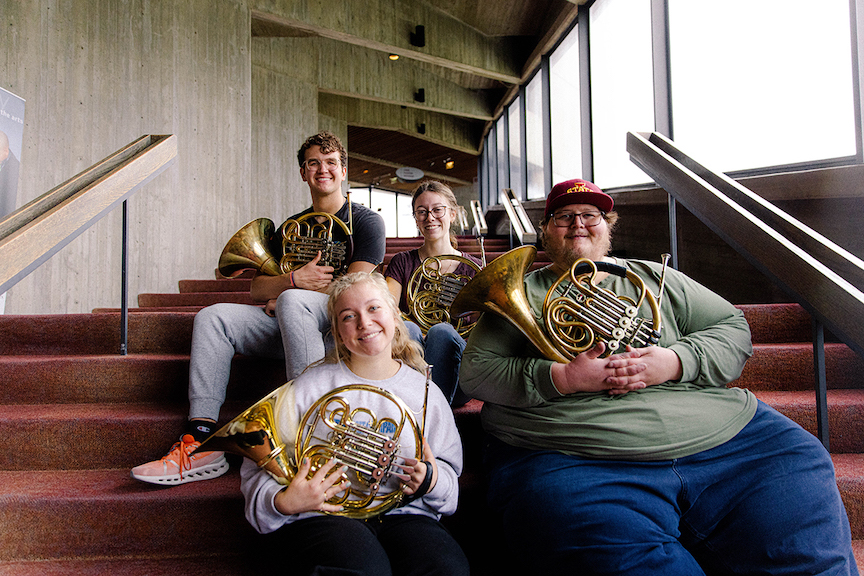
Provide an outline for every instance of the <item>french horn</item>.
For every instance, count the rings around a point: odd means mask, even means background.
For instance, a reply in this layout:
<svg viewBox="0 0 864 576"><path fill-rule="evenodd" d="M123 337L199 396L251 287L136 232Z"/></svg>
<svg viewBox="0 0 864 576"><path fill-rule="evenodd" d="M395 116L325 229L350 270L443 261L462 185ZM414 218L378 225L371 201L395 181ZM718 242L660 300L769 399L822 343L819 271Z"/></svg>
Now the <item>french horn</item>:
<svg viewBox="0 0 864 576"><path fill-rule="evenodd" d="M410 319L416 322L424 336L433 325L443 322L450 322L464 339L477 321L466 317L456 317L451 315L449 309L461 289L467 284L471 277L466 275L440 272L445 261L454 261L465 264L476 271L480 271L480 267L470 259L457 255L442 255L427 257L413 272L406 289L406 300L410 309Z"/></svg>
<svg viewBox="0 0 864 576"><path fill-rule="evenodd" d="M668 255L663 254L663 268L657 297L649 291L641 277L623 267L603 262L580 259L558 278L546 293L542 312L543 326L538 323L526 295L523 278L536 255L536 247L528 245L515 248L496 259L474 277L462 290L451 305L450 313L457 316L473 311L492 312L502 316L523 333L547 359L564 363L570 362L580 353L592 348L600 341L606 343L605 357L627 346L640 347L657 344L661 330L660 300L663 290ZM626 278L637 287L640 296L635 301L626 296L620 296L596 285L595 280L598 270ZM639 317L638 312L644 301L651 310L651 319Z"/></svg>
<svg viewBox="0 0 864 576"><path fill-rule="evenodd" d="M226 244L219 258L218 270L224 277L235 277L246 269L253 269L265 274L274 276L287 273L309 263L320 252L321 258L318 264L331 266L335 269L334 275L339 276L346 273L352 250L352 233L348 225L330 213L312 212L295 219L287 219L276 235L274 222L267 218L259 218L249 223L236 232Z"/></svg>
<svg viewBox="0 0 864 576"><path fill-rule="evenodd" d="M251 459L264 469L280 484L288 485L296 474L300 464L308 457L311 464L310 476L332 459L349 469L342 474L351 485L326 501L341 506L343 510L331 514L362 519L382 514L401 504L405 495L398 475L400 468L398 459L410 457L422 460L422 431L413 412L400 398L388 391L371 385L359 383L336 388L323 395L308 408L299 420L292 380L275 390L239 415L203 442L195 451L224 451ZM369 408L370 403L375 405L375 411ZM423 408L425 424L425 400Z"/></svg>

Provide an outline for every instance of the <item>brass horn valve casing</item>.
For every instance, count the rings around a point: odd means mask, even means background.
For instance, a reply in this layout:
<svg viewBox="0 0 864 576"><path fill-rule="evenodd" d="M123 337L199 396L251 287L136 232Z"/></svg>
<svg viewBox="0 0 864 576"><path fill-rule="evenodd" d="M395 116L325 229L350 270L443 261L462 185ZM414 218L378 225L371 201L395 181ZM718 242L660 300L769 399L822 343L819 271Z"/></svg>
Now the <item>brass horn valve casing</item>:
<svg viewBox="0 0 864 576"><path fill-rule="evenodd" d="M465 264L474 270L479 271L480 267L470 259L457 255L441 255L426 258L412 274L406 289L406 298L411 311L411 319L417 323L424 336L434 324L445 322L452 323L461 337L466 338L476 322L476 318L451 316L450 307L458 294L471 278L465 275L441 272L444 263L450 261Z"/></svg>
<svg viewBox="0 0 864 576"><path fill-rule="evenodd" d="M259 218L245 225L230 238L220 255L218 267L219 273L226 277L234 277L244 270L250 269L274 276L287 273L308 263L321 253L320 265L333 266L336 277L346 273L353 248L353 239L349 227L339 219L328 213L313 212L285 222L276 234L274 222L267 218Z"/></svg>
<svg viewBox="0 0 864 576"><path fill-rule="evenodd" d="M543 309L543 327L538 323L528 301L524 285L524 276L536 255L536 247L529 245L513 249L493 261L476 275L462 290L451 305L450 313L457 316L473 311L492 312L501 316L522 332L545 357L558 362L567 363L583 351L593 348L598 341L606 342L606 356L628 345L638 347L658 344L661 330L660 300L664 283L668 255L663 255L663 266L658 297L653 295L640 277L622 266L582 259L573 264L570 269L559 277L546 294ZM638 288L639 296L636 301L596 286L595 279L599 271L616 274L626 278ZM652 312L651 320L636 316L644 301Z"/></svg>
<svg viewBox="0 0 864 576"><path fill-rule="evenodd" d="M333 514L362 519L381 514L399 505L404 497L402 481L396 476L399 470L397 459L408 457L422 459L422 433L413 412L403 401L389 391L366 384L353 384L337 388L319 397L298 420L294 399L293 382L289 382L271 393L235 418L205 441L196 451L221 450L249 458L265 469L279 482L286 485L290 483L304 459L309 458L311 465L310 476L332 459L348 468L344 475L350 486L327 501L343 508ZM374 404L374 410L367 405Z"/></svg>

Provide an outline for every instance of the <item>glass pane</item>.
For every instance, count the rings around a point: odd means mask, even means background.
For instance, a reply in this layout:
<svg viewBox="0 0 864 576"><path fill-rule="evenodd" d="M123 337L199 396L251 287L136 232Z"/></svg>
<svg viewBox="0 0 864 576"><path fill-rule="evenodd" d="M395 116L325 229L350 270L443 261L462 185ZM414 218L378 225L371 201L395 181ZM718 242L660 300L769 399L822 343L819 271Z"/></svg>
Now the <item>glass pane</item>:
<svg viewBox="0 0 864 576"><path fill-rule="evenodd" d="M397 202L397 210L398 216L397 220L398 228L398 237L414 237L418 235L418 232L412 212L412 196L405 194L399 194L396 196Z"/></svg>
<svg viewBox="0 0 864 576"><path fill-rule="evenodd" d="M518 96L510 105L507 112L508 116L509 146L509 156L510 186L514 191L517 197L521 199L525 198L522 179L522 168L521 149L522 137L520 129L520 103L521 99Z"/></svg>
<svg viewBox="0 0 864 576"><path fill-rule="evenodd" d="M361 188L350 188L350 200L355 203L361 204L367 207L371 207L370 192L370 188L366 187Z"/></svg>
<svg viewBox="0 0 864 576"><path fill-rule="evenodd" d="M486 145L484 148L485 152L486 166L488 205L493 205L499 203L499 198L497 178L497 147L496 128L494 125L487 137Z"/></svg>
<svg viewBox="0 0 864 576"><path fill-rule="evenodd" d="M653 131L654 125L652 57L650 0L601 0L592 5L589 12L590 22L590 44L594 181L602 188L649 182L650 178L630 161L626 148L626 132Z"/></svg>
<svg viewBox="0 0 864 576"><path fill-rule="evenodd" d="M397 215L395 193L392 192L373 189L371 195L371 209L379 213L384 220L386 233L386 237L395 237L397 233L396 228Z"/></svg>
<svg viewBox="0 0 864 576"><path fill-rule="evenodd" d="M503 113L496 123L497 152L498 186L499 189L509 187L509 160L507 146L508 148L508 140L507 117Z"/></svg>
<svg viewBox="0 0 864 576"><path fill-rule="evenodd" d="M550 56L550 82L552 159L553 179L554 183L582 176L580 98L578 27L573 29Z"/></svg>
<svg viewBox="0 0 864 576"><path fill-rule="evenodd" d="M825 0L817 5L803 0L731 0L722 4L676 0L670 0L670 49L674 135L677 145L691 156L715 170L728 171L855 155L855 144L849 6L848 0Z"/></svg>
<svg viewBox="0 0 864 576"><path fill-rule="evenodd" d="M543 137L542 132L542 93L541 76L538 72L528 84L525 91L526 105L526 144L528 186L527 199L543 198L546 196L544 177Z"/></svg>

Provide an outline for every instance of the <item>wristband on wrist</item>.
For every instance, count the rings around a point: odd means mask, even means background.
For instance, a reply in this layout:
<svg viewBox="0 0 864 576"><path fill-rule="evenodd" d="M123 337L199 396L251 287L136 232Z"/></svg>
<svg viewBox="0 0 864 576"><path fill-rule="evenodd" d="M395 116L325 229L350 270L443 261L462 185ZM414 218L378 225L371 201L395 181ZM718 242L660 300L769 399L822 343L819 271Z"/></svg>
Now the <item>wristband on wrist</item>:
<svg viewBox="0 0 864 576"><path fill-rule="evenodd" d="M433 470L431 462L423 460L423 462L426 466L426 471L424 479L418 487L414 494L410 495L405 501L408 502L421 498L430 490L433 474Z"/></svg>
<svg viewBox="0 0 864 576"><path fill-rule="evenodd" d="M291 284L291 288L296 288L296 283L295 285L293 274L294 276L294 271L292 270L289 275L289 280Z"/></svg>

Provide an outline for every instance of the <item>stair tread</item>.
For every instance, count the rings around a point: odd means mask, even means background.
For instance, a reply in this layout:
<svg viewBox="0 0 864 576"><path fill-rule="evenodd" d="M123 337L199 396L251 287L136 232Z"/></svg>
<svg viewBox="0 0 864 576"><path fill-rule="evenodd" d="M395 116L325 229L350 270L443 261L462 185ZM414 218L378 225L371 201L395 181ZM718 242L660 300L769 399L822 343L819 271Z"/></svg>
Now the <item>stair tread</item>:
<svg viewBox="0 0 864 576"><path fill-rule="evenodd" d="M26 499L43 498L55 498L62 501L88 499L131 501L173 500L239 497L239 473L233 470L217 478L169 487L160 486L144 483L131 478L129 468L112 469L11 471L0 469L0 494Z"/></svg>

